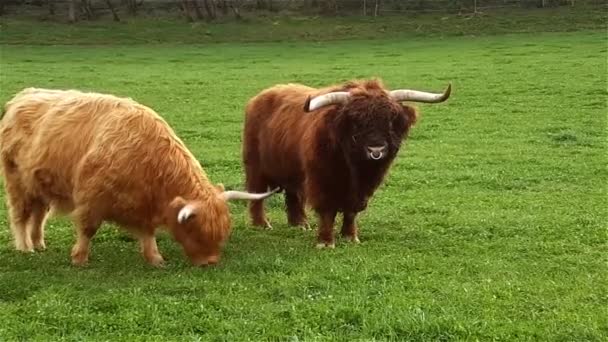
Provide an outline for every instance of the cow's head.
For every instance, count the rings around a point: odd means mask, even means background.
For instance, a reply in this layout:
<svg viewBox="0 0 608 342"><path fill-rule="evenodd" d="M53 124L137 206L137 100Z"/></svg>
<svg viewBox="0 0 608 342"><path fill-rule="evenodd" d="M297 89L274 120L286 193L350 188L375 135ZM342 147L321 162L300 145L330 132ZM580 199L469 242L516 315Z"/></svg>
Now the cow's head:
<svg viewBox="0 0 608 342"><path fill-rule="evenodd" d="M266 198L277 192L278 188L274 190L259 194L237 191L225 191L222 183L214 186L205 194L191 200L187 200L180 196L176 197L170 204L168 221L175 240L182 245L185 253L194 265L201 266L216 264L219 260L222 248L230 233L231 225L229 210L227 202L234 199L257 200Z"/></svg>
<svg viewBox="0 0 608 342"><path fill-rule="evenodd" d="M442 94L430 93L406 89L387 91L378 80L359 82L348 82L340 89L313 97L309 97L305 105L305 110L311 112L327 106L334 106L332 115L327 115L333 127L332 132L337 142L353 161L372 163L381 163L392 160L398 152L401 142L417 118L416 108L400 103L406 101L434 103L443 102L450 96L451 90L450 84Z"/></svg>

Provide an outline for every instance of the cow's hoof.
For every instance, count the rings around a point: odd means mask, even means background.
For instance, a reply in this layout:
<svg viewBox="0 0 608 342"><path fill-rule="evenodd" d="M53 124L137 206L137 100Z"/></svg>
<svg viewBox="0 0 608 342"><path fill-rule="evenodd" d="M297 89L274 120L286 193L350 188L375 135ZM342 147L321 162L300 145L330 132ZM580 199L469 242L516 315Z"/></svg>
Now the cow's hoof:
<svg viewBox="0 0 608 342"><path fill-rule="evenodd" d="M34 248L31 242L32 241L16 241L15 244L15 249L18 251L25 253L32 253L34 252Z"/></svg>
<svg viewBox="0 0 608 342"><path fill-rule="evenodd" d="M297 226L299 228L304 231L307 231L312 230L312 226L307 222L302 224L301 224Z"/></svg>
<svg viewBox="0 0 608 342"><path fill-rule="evenodd" d="M72 265L77 266L83 266L87 264L88 262L88 255L76 255L72 256Z"/></svg>
<svg viewBox="0 0 608 342"><path fill-rule="evenodd" d="M88 250L84 249L80 249L78 245L75 245L71 253L72 265L77 266L82 266L88 263L89 255L89 254Z"/></svg>
<svg viewBox="0 0 608 342"><path fill-rule="evenodd" d="M322 249L326 248L333 249L335 248L335 243L323 242L318 242L316 246L317 249Z"/></svg>
<svg viewBox="0 0 608 342"><path fill-rule="evenodd" d="M153 267L162 268L165 266L165 262L162 256L163 255L157 254L156 255L152 255L148 257L146 257L146 262Z"/></svg>
<svg viewBox="0 0 608 342"><path fill-rule="evenodd" d="M253 226L258 229L263 230L272 230L273 228L269 221L264 221L266 222L258 223L253 223Z"/></svg>
<svg viewBox="0 0 608 342"><path fill-rule="evenodd" d="M356 244L359 244L360 242L359 238L356 236L344 236L344 239L348 242Z"/></svg>
<svg viewBox="0 0 608 342"><path fill-rule="evenodd" d="M46 250L46 245L44 240L39 240L41 241L34 242L34 249L40 251Z"/></svg>

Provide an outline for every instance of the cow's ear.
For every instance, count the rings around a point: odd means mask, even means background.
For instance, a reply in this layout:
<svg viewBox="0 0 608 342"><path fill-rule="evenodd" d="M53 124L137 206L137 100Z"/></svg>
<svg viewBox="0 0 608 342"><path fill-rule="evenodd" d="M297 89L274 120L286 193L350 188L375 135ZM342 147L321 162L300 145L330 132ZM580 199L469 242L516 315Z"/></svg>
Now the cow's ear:
<svg viewBox="0 0 608 342"><path fill-rule="evenodd" d="M418 113L416 109L407 105L402 105L402 111L396 115L393 121L393 129L396 133L400 135L405 134L410 127L414 126L418 118Z"/></svg>
<svg viewBox="0 0 608 342"><path fill-rule="evenodd" d="M403 105L404 109L406 113L405 115L408 117L408 121L410 125L410 126L414 126L417 122L419 117L419 113L417 109L414 107Z"/></svg>
<svg viewBox="0 0 608 342"><path fill-rule="evenodd" d="M348 113L341 111L337 110L333 113L334 123L334 127L338 136L342 136L351 134L352 128L351 126L352 122L349 117Z"/></svg>
<svg viewBox="0 0 608 342"><path fill-rule="evenodd" d="M344 140L344 136L349 134L346 115L340 111L335 109L331 109L325 113L325 125L327 129L319 138L325 141L323 144L328 144L331 146L335 146L339 144Z"/></svg>
<svg viewBox="0 0 608 342"><path fill-rule="evenodd" d="M171 201L170 206L172 209L177 210L181 209L186 203L186 201L183 197L179 196L177 196Z"/></svg>

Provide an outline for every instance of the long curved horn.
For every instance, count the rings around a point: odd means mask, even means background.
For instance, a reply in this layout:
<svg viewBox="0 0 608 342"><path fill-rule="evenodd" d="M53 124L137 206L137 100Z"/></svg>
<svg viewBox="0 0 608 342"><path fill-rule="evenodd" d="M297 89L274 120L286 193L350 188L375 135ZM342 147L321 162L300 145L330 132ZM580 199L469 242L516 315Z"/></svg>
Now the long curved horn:
<svg viewBox="0 0 608 342"><path fill-rule="evenodd" d="M278 187L273 190L263 193L252 193L240 191L225 191L219 194L223 199L227 201L235 199L252 200L257 200L264 199L279 191L282 188Z"/></svg>
<svg viewBox="0 0 608 342"><path fill-rule="evenodd" d="M350 97L350 92L332 92L326 94L315 97L306 102L308 103L306 111L310 112L322 107L333 104L338 104L345 103Z"/></svg>
<svg viewBox="0 0 608 342"><path fill-rule="evenodd" d="M414 90L406 89L402 89L390 91L390 96L397 101L408 101L430 103L437 103L442 102L448 99L451 93L451 83L449 83L447 87L442 94L425 92Z"/></svg>

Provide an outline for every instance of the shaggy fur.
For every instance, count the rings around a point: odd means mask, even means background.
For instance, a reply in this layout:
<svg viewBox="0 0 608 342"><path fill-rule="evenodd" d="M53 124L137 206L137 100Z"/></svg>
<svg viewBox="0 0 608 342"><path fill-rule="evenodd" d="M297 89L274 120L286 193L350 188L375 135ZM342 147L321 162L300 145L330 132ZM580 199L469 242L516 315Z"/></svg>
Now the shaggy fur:
<svg viewBox="0 0 608 342"><path fill-rule="evenodd" d="M199 163L164 120L151 109L131 100L103 94L29 88L19 93L6 104L4 117L0 123L0 155L5 181L10 221L16 249L29 252L36 248L45 248L44 235L44 222L51 208L62 214L69 214L76 226L78 238L72 250L73 264L82 264L88 261L90 240L104 221L116 222L139 238L143 256L150 264L159 265L164 261L156 246L155 231L158 227L168 228L174 238L178 241L193 264L198 265L218 263L221 249L230 232L231 224L227 203L219 194L224 190L222 185L212 185ZM192 214L183 224L178 222L178 212L187 205Z"/></svg>
<svg viewBox="0 0 608 342"><path fill-rule="evenodd" d="M317 89L297 84L278 85L265 90L250 100L246 108L246 115L243 144L243 157L248 191L260 191L270 186L280 186L285 189L288 221L290 225L308 227L304 209L305 204L309 204L319 215L318 247L334 247L333 226L337 213L342 212L344 216L341 234L350 240L358 243L358 230L355 220L357 213L365 209L370 198L380 184L400 148L401 142L417 119L417 113L414 108L397 102L388 96L385 88L379 80L363 81L354 81L321 89ZM353 97L344 105L330 105L309 113L304 110L312 97L334 91L349 91ZM264 213L263 201L252 201L249 206L250 214L254 225L271 227ZM367 150L372 146L386 146L386 153L381 160L372 160Z"/></svg>

